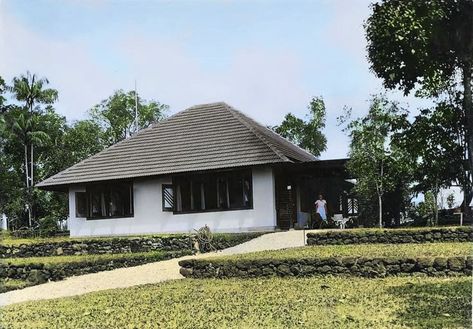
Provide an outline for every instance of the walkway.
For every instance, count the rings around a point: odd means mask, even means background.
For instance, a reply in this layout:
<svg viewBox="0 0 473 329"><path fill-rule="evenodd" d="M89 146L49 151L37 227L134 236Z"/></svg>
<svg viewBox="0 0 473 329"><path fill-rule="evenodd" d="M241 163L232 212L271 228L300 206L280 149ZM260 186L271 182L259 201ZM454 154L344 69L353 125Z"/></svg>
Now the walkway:
<svg viewBox="0 0 473 329"><path fill-rule="evenodd" d="M287 231L283 232L269 233L239 245L217 252L182 257L138 266L134 267L124 268L72 277L66 279L61 281L52 282L0 294L0 306L12 304L27 301L57 298L80 295L96 291L128 287L138 285L154 283L185 278L179 274L179 267L178 262L184 259L205 258L223 255L239 254L260 251L299 247L304 245L305 237L302 231Z"/></svg>

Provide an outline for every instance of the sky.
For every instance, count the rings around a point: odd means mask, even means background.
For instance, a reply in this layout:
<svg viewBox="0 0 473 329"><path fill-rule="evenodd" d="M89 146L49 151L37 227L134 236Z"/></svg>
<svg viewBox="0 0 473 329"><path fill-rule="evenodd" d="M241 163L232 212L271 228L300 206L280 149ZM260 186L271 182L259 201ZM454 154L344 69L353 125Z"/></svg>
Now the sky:
<svg viewBox="0 0 473 329"><path fill-rule="evenodd" d="M341 115L345 106L351 108L356 117L367 112L371 95L383 92L382 81L371 72L367 58L363 24L370 13L370 0L266 1L195 0L191 1L99 0L0 0L0 75L9 83L14 76L30 71L50 80L50 87L59 90L59 99L54 108L71 122L86 118L88 110L118 89L132 90L136 84L141 97L170 105L170 115L196 104L224 101L265 125L278 125L288 111L302 118L308 113L307 107L312 96L323 96L327 111L327 125L324 131L328 140L327 149L319 158L328 159L347 157L349 139L337 124L337 117ZM400 92L389 91L387 97L413 109L426 105L413 97L404 97Z"/></svg>

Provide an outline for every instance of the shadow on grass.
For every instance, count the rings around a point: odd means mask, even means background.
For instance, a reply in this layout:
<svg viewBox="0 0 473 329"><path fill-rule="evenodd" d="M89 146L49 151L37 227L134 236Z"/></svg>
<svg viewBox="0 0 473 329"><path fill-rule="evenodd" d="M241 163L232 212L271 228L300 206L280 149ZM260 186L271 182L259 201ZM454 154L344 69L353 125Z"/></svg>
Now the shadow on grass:
<svg viewBox="0 0 473 329"><path fill-rule="evenodd" d="M414 282L405 284L401 286L392 287L388 289L389 293L397 297L405 300L406 308L399 312L396 322L400 324L413 328L471 328L471 317L472 289L471 278L464 278L460 279L447 279L443 282L434 284L430 283Z"/></svg>

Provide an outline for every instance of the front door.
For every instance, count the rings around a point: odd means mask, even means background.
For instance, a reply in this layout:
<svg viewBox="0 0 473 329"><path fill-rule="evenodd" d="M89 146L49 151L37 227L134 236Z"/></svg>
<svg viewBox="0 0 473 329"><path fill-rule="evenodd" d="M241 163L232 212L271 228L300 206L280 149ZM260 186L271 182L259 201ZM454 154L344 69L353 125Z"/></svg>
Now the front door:
<svg viewBox="0 0 473 329"><path fill-rule="evenodd" d="M296 207L297 203L296 196L296 186L286 177L282 177L281 175L276 177L276 198L277 218L277 222L278 228L283 230L287 230L293 227L297 219L297 211Z"/></svg>

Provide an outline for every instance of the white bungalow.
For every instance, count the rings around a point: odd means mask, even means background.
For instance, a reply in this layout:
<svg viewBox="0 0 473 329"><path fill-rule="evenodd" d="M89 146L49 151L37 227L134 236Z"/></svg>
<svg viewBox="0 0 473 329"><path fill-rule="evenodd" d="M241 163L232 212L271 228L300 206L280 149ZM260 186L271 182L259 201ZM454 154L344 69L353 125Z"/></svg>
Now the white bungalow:
<svg viewBox="0 0 473 329"><path fill-rule="evenodd" d="M286 229L291 227L299 220L309 217L314 198L322 190L335 212L347 212L349 199L343 192L345 181L344 160L317 161L315 157L225 103L215 103L195 106L178 113L167 119L142 130L132 137L116 144L36 185L42 189L69 192L69 215L68 226L72 236L122 235L131 234L177 232L188 232L206 225L216 232L235 232Z"/></svg>

